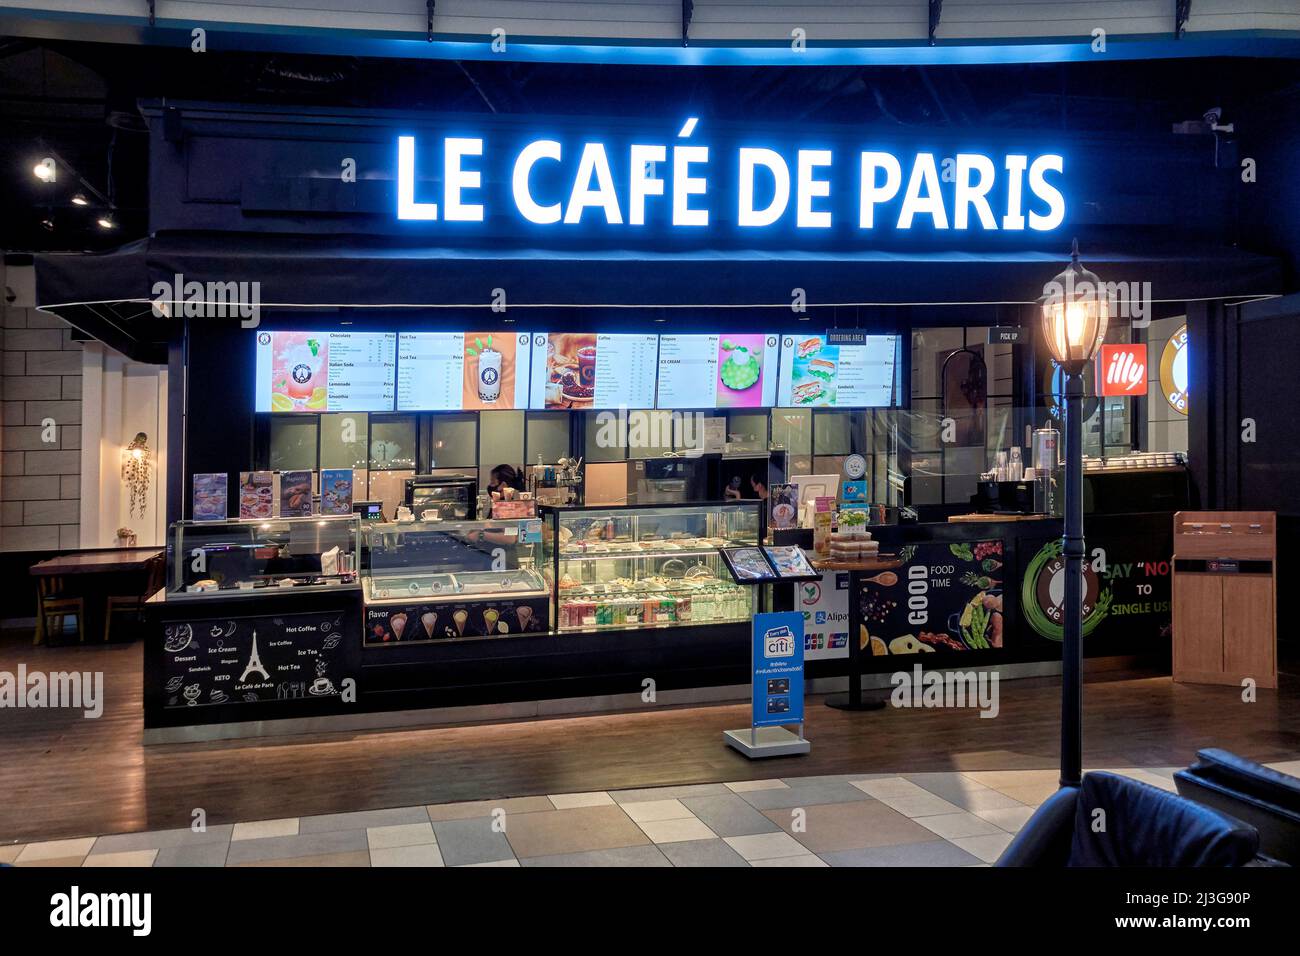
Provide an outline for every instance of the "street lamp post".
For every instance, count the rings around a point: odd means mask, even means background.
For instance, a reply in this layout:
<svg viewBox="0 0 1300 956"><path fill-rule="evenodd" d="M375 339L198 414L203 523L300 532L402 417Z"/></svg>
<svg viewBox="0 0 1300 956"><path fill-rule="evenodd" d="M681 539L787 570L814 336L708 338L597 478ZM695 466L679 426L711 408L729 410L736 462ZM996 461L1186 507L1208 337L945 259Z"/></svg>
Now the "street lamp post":
<svg viewBox="0 0 1300 956"><path fill-rule="evenodd" d="M1061 752L1060 785L1077 787L1082 779L1082 613L1085 551L1082 495L1083 473L1083 370L1095 355L1105 335L1109 317L1109 304L1097 275L1083 268L1079 261L1078 242L1074 240L1070 266L1048 283L1041 299L1043 333L1051 356L1061 366L1064 377L1064 433L1065 449L1063 547L1064 560Z"/></svg>

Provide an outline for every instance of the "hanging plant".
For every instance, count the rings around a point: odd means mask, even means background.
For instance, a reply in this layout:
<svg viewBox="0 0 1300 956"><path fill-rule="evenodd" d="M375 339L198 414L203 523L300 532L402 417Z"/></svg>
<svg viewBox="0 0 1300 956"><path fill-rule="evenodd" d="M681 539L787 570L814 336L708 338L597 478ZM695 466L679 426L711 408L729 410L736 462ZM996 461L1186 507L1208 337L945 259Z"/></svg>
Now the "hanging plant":
<svg viewBox="0 0 1300 956"><path fill-rule="evenodd" d="M121 476L128 493L128 514L132 517L144 517L147 506L153 463L153 454L147 443L147 435L141 431L123 450Z"/></svg>

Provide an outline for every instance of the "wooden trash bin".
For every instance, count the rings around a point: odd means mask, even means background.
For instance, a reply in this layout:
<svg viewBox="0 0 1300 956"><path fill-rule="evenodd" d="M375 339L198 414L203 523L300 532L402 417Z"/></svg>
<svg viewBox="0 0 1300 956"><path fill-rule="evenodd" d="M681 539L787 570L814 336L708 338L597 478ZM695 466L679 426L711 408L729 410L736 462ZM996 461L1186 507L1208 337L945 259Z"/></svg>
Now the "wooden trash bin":
<svg viewBox="0 0 1300 956"><path fill-rule="evenodd" d="M1276 621L1276 514L1272 512L1184 512L1174 515L1174 558L1172 584L1173 654L1173 679L1180 682L1240 685L1248 677L1260 687L1277 688Z"/></svg>

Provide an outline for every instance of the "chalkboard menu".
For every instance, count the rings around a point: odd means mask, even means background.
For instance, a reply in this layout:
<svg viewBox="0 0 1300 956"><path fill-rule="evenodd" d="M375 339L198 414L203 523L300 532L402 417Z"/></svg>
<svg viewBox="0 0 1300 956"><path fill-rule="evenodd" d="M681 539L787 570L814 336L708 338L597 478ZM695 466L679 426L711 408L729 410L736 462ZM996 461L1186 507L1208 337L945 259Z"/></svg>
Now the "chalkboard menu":
<svg viewBox="0 0 1300 956"><path fill-rule="evenodd" d="M326 612L211 619L165 623L163 637L164 707L179 708L336 697L340 694L343 680L356 675L345 672L347 643L357 641L352 617L340 610Z"/></svg>

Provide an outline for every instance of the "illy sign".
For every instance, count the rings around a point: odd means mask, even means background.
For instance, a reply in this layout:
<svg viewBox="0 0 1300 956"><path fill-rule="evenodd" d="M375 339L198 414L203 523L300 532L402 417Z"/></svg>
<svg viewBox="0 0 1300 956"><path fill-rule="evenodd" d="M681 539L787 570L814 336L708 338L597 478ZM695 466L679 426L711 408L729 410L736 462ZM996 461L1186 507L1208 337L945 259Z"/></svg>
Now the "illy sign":
<svg viewBox="0 0 1300 956"><path fill-rule="evenodd" d="M1100 385L1099 393L1103 396L1129 396L1145 394L1148 385L1146 351L1146 344L1103 344L1099 358L1098 381Z"/></svg>

